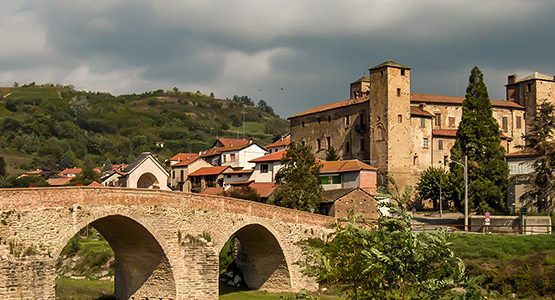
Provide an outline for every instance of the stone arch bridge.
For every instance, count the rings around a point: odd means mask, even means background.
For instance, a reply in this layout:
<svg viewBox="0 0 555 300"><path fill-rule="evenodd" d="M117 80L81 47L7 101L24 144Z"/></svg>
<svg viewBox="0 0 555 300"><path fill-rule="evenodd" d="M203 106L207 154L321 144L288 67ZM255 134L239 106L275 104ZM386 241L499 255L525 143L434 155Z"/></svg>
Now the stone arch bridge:
<svg viewBox="0 0 555 300"><path fill-rule="evenodd" d="M0 299L55 299L55 266L62 250L76 233L85 226L92 225L107 239L115 254L115 293L119 299L218 299L219 252L229 238L234 235L241 245L236 259L247 285L251 288L272 291L298 291L302 289L312 290L318 288L314 280L304 276L296 262L302 258L301 250L296 242L305 238L323 237L330 231L327 227L333 218L253 202L214 196L178 192L133 189L77 187L58 188L10 189L0 190Z"/></svg>

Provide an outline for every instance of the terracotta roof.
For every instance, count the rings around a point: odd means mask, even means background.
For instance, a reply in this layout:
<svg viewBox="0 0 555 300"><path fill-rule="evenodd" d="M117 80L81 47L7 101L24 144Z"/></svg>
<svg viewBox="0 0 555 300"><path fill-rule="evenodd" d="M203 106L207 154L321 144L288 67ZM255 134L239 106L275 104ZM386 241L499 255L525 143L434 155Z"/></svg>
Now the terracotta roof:
<svg viewBox="0 0 555 300"><path fill-rule="evenodd" d="M224 146L222 147L234 147L247 145L251 143L252 142L248 139L243 139L245 138L240 139L232 138L218 138L214 144L215 145L216 145L218 141L220 143Z"/></svg>
<svg viewBox="0 0 555 300"><path fill-rule="evenodd" d="M289 145L291 141L291 139L290 135L287 135L287 136L272 143L265 146L266 149L274 148L279 147L284 147Z"/></svg>
<svg viewBox="0 0 555 300"><path fill-rule="evenodd" d="M380 68L385 67L394 67L404 69L410 69L410 67L398 63L392 60L389 60L382 63L371 68L371 70Z"/></svg>
<svg viewBox="0 0 555 300"><path fill-rule="evenodd" d="M356 190L360 190L364 192L373 198L371 194L367 191L363 189L357 187L352 188L340 189L339 189L323 191L322 196L321 203L334 203L335 201Z"/></svg>
<svg viewBox="0 0 555 300"><path fill-rule="evenodd" d="M249 187L250 187L257 191L260 197L264 198L268 198L274 191L277 187L277 185L273 183L254 182L249 185Z"/></svg>
<svg viewBox="0 0 555 300"><path fill-rule="evenodd" d="M249 146L257 143L248 142L250 143L242 144L231 144L227 146L221 147L214 147L209 149L205 151L200 154L200 157L208 157L221 154L222 152L226 152L231 151L240 150Z"/></svg>
<svg viewBox="0 0 555 300"><path fill-rule="evenodd" d="M73 174L78 174L82 173L82 168L66 168L59 173L60 174L68 174L66 175Z"/></svg>
<svg viewBox="0 0 555 300"><path fill-rule="evenodd" d="M411 106L410 109L411 116L428 117L433 117L433 115L431 113L424 110L418 107Z"/></svg>
<svg viewBox="0 0 555 300"><path fill-rule="evenodd" d="M224 191L224 189L220 187L208 187L201 191L200 194L217 195L222 195Z"/></svg>
<svg viewBox="0 0 555 300"><path fill-rule="evenodd" d="M218 175L220 174L227 169L231 167L228 166L217 166L213 167L207 167L201 168L192 173L188 174L189 177L200 176Z"/></svg>
<svg viewBox="0 0 555 300"><path fill-rule="evenodd" d="M93 181L93 182L88 185L88 186L95 187L102 187L103 185L95 181Z"/></svg>
<svg viewBox="0 0 555 300"><path fill-rule="evenodd" d="M246 180L244 181L236 181L227 183L225 183L233 186L236 185L248 185L254 182L254 180Z"/></svg>
<svg viewBox="0 0 555 300"><path fill-rule="evenodd" d="M192 158L196 158L200 155L196 153L179 153L170 158L170 161L177 161L179 162L192 159Z"/></svg>
<svg viewBox="0 0 555 300"><path fill-rule="evenodd" d="M428 103L447 104L451 104L462 105L463 101L464 101L465 97L453 96L437 95L423 94L411 94L411 102L418 103ZM524 109L524 107L515 102L502 100L490 100L492 107L500 107L509 108Z"/></svg>
<svg viewBox="0 0 555 300"><path fill-rule="evenodd" d="M188 159L183 160L176 163L170 166L173 168L174 167L185 167L201 158L199 156L197 153L196 157L191 157Z"/></svg>
<svg viewBox="0 0 555 300"><path fill-rule="evenodd" d="M364 98L362 99L347 99L335 102L329 103L314 107L305 111L289 117L287 118L290 119L311 114L330 110L344 107L358 104L368 102L369 100L368 98Z"/></svg>
<svg viewBox="0 0 555 300"><path fill-rule="evenodd" d="M454 137L456 137L457 131L458 130L452 129L433 129L432 131L432 135L435 136Z"/></svg>
<svg viewBox="0 0 555 300"><path fill-rule="evenodd" d="M243 170L236 170L228 172L225 173L227 174L249 174L253 173L253 170L251 169L245 169Z"/></svg>
<svg viewBox="0 0 555 300"><path fill-rule="evenodd" d="M276 152L259 157L249 161L249 162L254 163L269 162L276 161L280 161L287 151L288 150L281 150Z"/></svg>
<svg viewBox="0 0 555 300"><path fill-rule="evenodd" d="M62 178L51 178L47 180L48 184L51 186L63 186L69 184L69 182L73 179L69 177L64 177Z"/></svg>
<svg viewBox="0 0 555 300"><path fill-rule="evenodd" d="M320 170L320 174L339 173L358 171L365 170L370 170L375 171L378 169L367 164L366 164L359 160L344 160L342 161L322 161L320 162L322 166Z"/></svg>

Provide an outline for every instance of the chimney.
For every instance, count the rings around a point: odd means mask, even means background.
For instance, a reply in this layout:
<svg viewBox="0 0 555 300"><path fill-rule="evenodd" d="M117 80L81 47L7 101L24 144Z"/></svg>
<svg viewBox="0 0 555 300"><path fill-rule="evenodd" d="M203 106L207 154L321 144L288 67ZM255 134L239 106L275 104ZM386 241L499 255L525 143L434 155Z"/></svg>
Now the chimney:
<svg viewBox="0 0 555 300"><path fill-rule="evenodd" d="M508 84L512 84L515 83L516 79L516 74L511 74L513 75L509 75L508 78Z"/></svg>

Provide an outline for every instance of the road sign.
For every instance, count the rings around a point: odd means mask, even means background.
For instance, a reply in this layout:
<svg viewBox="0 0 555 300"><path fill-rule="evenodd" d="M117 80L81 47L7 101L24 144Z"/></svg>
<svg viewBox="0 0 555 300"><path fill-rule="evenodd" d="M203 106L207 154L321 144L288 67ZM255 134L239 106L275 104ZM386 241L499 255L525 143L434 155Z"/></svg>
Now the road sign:
<svg viewBox="0 0 555 300"><path fill-rule="evenodd" d="M488 217L487 216L484 220L484 225L489 226L490 224L491 219Z"/></svg>

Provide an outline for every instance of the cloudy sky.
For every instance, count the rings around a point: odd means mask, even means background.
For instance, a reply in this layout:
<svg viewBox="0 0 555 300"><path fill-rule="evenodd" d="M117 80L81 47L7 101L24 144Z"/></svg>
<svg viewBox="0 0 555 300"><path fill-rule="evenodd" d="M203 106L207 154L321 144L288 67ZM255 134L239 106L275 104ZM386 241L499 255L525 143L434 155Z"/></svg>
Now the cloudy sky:
<svg viewBox="0 0 555 300"><path fill-rule="evenodd" d="M390 59L412 67L412 92L463 95L470 69L476 64L484 72L491 98L503 99L506 76L513 73L525 75L534 71L555 75L555 0L405 0L235 0L231 1L199 0L118 0L70 1L52 0L22 1L0 0L0 85L12 85L14 81L25 82L74 84L77 89L111 92L115 94L146 91L158 88L210 92L221 98L247 94L255 100L263 98L283 117L316 105L348 98L348 83L366 73L369 67Z"/></svg>

